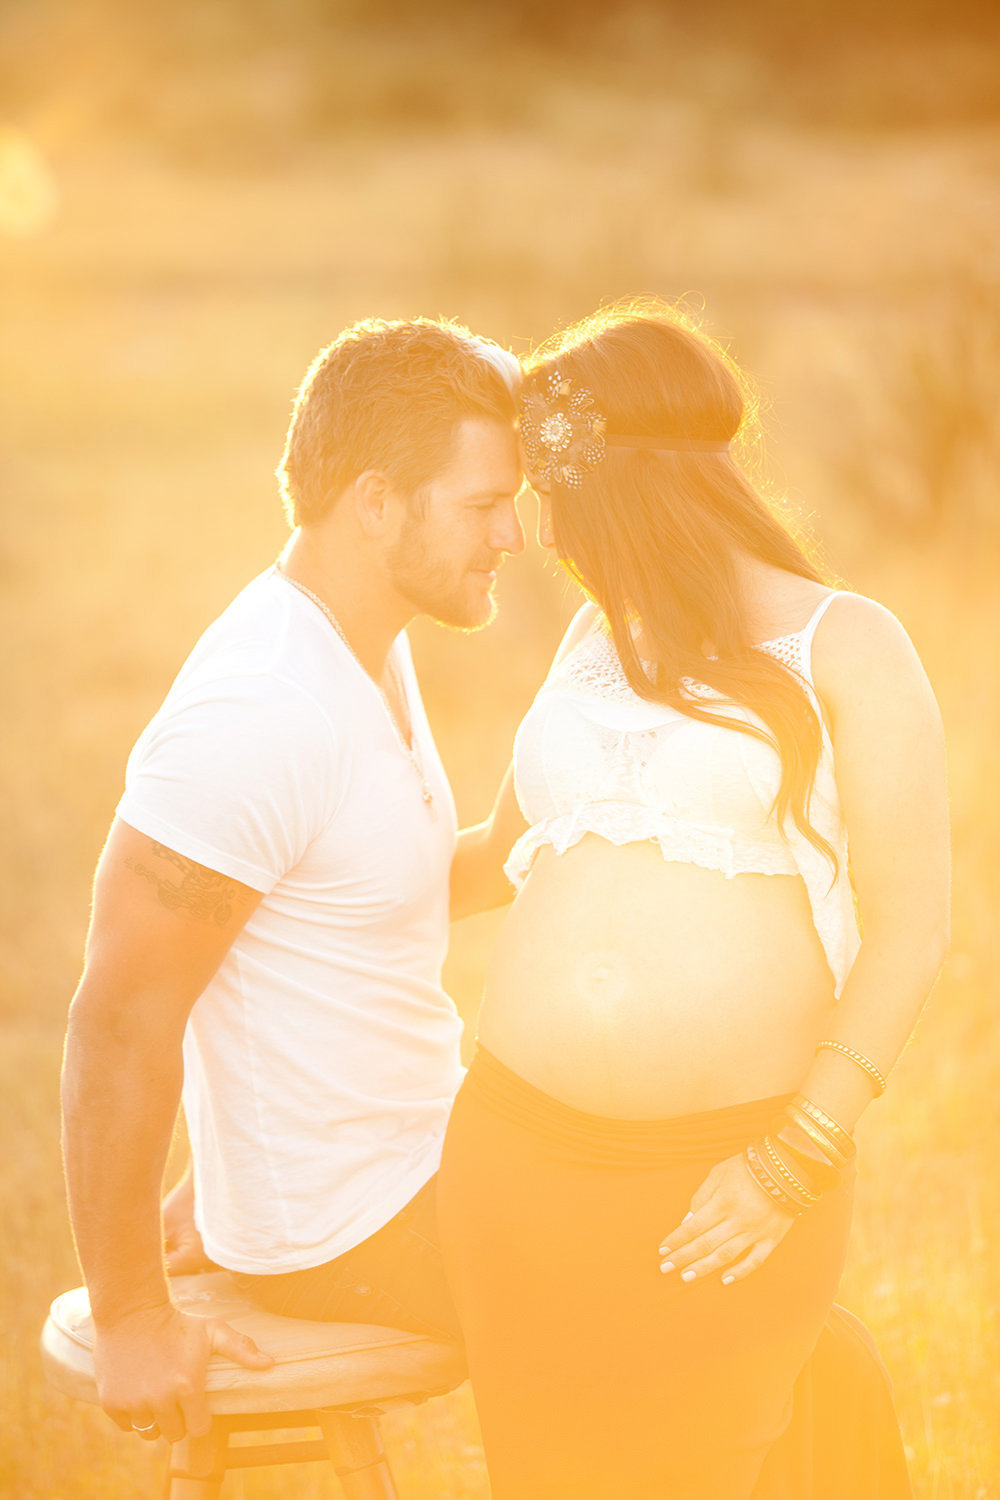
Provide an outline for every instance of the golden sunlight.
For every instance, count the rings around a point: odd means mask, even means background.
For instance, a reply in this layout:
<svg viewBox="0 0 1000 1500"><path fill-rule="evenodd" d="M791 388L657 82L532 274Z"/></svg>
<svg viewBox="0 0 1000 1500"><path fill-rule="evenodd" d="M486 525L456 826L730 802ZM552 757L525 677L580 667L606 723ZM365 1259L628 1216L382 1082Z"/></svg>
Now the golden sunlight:
<svg viewBox="0 0 1000 1500"><path fill-rule="evenodd" d="M458 1274L474 1381L387 1412L382 1433L400 1500L805 1499L1000 1500L1000 924L1000 421L1000 5L997 1L547 0L0 0L0 743L0 1326L0 1500L121 1500L161 1493L188 1377L126 1333L109 1420L87 1391L47 1384L38 1343L54 1300L79 1317L82 1279L113 1297L207 1299L288 1340L317 1325L255 1305L253 1283L310 1274L364 1246L391 1265L395 1235L437 1274L427 1186L464 1063L475 1070L449 1134L440 1223ZM227 1476L222 1500L328 1500L342 1492L329 1463L264 1462L285 1444L275 1424L254 1474ZM60 1148L60 1058L91 916L93 872L129 776L135 850L108 843L71 1057L66 1158ZM404 1300L357 1261L322 1316L389 1322ZM292 471L282 457L294 394L316 353L368 318L371 340L302 397ZM293 1353L266 1378L213 1350L219 1390L294 1393L310 1359ZM478 336L469 349L425 332L382 353L374 327L424 315L453 319ZM946 938L943 736L944 725L953 833L951 956L905 1044ZM474 481L451 451L441 412L480 413ZM198 640L206 663L145 735ZM626 305L642 314L628 339L586 344ZM519 524L511 364L523 362ZM175 1090L186 1056L197 1191ZM649 336L652 313L669 303L683 332ZM176 1478L172 1497L219 1494L215 1481ZM317 512L290 542L284 498ZM348 1477L353 1496L381 1483L373 1464ZM193 1457L220 1464L222 1421ZM79 1265L62 1177L76 1183ZM823 1474L814 1487L783 1472L800 1459ZM351 1181L340 1222L327 1183ZM444 631L418 609L478 624ZM59 1359L91 1358L68 1332Z"/></svg>
<svg viewBox="0 0 1000 1500"><path fill-rule="evenodd" d="M22 132L9 128L0 128L0 232L16 238L31 238L44 232L55 220L59 204L58 189L53 175L39 150Z"/></svg>

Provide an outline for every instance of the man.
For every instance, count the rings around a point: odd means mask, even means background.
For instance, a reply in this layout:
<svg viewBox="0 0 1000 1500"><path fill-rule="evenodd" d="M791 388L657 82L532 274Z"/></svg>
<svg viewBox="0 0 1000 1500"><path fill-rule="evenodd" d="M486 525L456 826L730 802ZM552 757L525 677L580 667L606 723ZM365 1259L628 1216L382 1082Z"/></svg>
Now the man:
<svg viewBox="0 0 1000 1500"><path fill-rule="evenodd" d="M456 326L423 321L361 324L348 330L315 360L298 396L279 475L295 532L278 565L253 581L203 636L131 756L123 798L98 867L84 974L70 1011L63 1084L65 1157L72 1218L95 1321L97 1380L103 1407L121 1427L172 1441L208 1430L203 1373L213 1350L257 1368L271 1361L226 1324L190 1318L172 1305L163 1264L159 1190L183 1083L201 1235L209 1257L265 1289L281 1284L282 1304L305 1315L343 1317L342 1298L365 1291L343 1269L362 1250L395 1273L410 1239L425 1245L432 1179L459 1070L460 1021L439 980L447 942L449 873L455 848L455 810L421 705L403 627L419 612L470 630L490 621L497 566L524 545L514 501L521 484L514 429L518 369L513 357ZM447 1328L452 1316L438 1265L414 1289L376 1288L399 1315L373 1302L368 1319Z"/></svg>

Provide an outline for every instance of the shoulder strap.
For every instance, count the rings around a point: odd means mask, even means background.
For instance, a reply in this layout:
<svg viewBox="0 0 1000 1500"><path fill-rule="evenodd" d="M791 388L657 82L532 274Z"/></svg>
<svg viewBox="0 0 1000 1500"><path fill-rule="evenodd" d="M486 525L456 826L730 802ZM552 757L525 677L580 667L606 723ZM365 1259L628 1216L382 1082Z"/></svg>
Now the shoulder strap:
<svg viewBox="0 0 1000 1500"><path fill-rule="evenodd" d="M816 629L820 621L833 601L838 595L840 591L832 589L820 602L799 634L805 649L810 645Z"/></svg>
<svg viewBox="0 0 1000 1500"><path fill-rule="evenodd" d="M832 590L819 604L802 630L799 634L801 645L801 657L808 679L812 683L811 655L813 639L818 626L831 604L844 591Z"/></svg>

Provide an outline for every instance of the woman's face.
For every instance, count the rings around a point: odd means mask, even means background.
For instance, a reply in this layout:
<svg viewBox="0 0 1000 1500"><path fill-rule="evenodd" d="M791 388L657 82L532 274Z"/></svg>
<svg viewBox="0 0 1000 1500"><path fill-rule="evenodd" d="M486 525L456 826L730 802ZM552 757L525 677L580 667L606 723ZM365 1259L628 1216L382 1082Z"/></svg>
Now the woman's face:
<svg viewBox="0 0 1000 1500"><path fill-rule="evenodd" d="M539 546L547 550L552 550L555 546L551 514L551 490L548 482L539 478L525 467L525 485L534 492L538 502L537 539Z"/></svg>

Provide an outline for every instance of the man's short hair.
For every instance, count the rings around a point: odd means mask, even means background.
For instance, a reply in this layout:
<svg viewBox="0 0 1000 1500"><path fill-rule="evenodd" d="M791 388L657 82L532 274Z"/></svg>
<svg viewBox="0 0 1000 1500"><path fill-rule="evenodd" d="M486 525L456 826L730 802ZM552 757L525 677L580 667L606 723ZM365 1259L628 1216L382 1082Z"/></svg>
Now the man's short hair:
<svg viewBox="0 0 1000 1500"><path fill-rule="evenodd" d="M277 472L286 511L293 525L320 520L348 484L368 469L381 469L404 494L415 495L447 464L456 423L471 416L514 423L520 370L516 358L498 345L474 335L457 323L424 319L389 321L368 319L348 328L315 358L297 394L282 460Z"/></svg>

